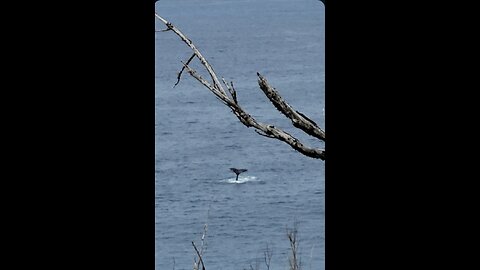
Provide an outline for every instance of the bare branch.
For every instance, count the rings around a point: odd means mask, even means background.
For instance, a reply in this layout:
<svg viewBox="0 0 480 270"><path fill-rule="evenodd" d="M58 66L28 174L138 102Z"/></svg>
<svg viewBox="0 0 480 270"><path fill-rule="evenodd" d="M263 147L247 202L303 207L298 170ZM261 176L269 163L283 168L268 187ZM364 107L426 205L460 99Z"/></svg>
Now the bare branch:
<svg viewBox="0 0 480 270"><path fill-rule="evenodd" d="M155 15L155 16L165 24L169 23L168 22L157 14L156 12Z"/></svg>
<svg viewBox="0 0 480 270"><path fill-rule="evenodd" d="M271 87L268 83L265 77L264 77L257 72L259 86L264 93L278 110L292 121L292 123L295 127L299 128L308 134L321 140L325 141L325 133L315 122L311 120L303 114L293 109L280 95L275 88Z"/></svg>
<svg viewBox="0 0 480 270"><path fill-rule="evenodd" d="M177 77L177 81L173 87L175 87L180 81L182 72L184 71L185 67L186 66L190 63L195 56L195 54L193 54L184 65L181 70L178 74Z"/></svg>
<svg viewBox="0 0 480 270"><path fill-rule="evenodd" d="M222 77L222 81L226 87L229 92L231 93L232 90L226 81L225 78Z"/></svg>
<svg viewBox="0 0 480 270"><path fill-rule="evenodd" d="M166 32L172 30L168 28L160 30L155 30L155 32Z"/></svg>
<svg viewBox="0 0 480 270"><path fill-rule="evenodd" d="M230 82L231 87L228 89L231 89L231 94L233 99L236 104L238 104L236 93L236 91L233 84L233 81Z"/></svg>
<svg viewBox="0 0 480 270"><path fill-rule="evenodd" d="M254 118L241 108L237 101L236 94L236 90L234 89L233 82L230 83L230 87L228 87L224 79L223 82L232 96L231 100L226 93L213 69L193 43L177 28L163 18L156 14L154 15L159 19L170 29L176 34L193 50L194 54L200 61L210 75L214 83L209 82L203 78L193 69L186 64L184 66L192 77L196 79L214 94L223 103L230 108L236 117L247 127L253 127L263 133L257 133L270 138L275 138L286 143L299 152L310 157L325 160L325 149L312 148L305 145L296 138L286 132L271 125L264 124L257 122ZM319 128L313 122L295 112L296 118L300 119L304 119L303 121L313 126ZM275 92L278 97L282 100L280 96Z"/></svg>
<svg viewBox="0 0 480 270"><path fill-rule="evenodd" d="M266 249L264 253L264 260L267 267L267 270L271 269L270 268L271 259L273 255L272 250L270 250L268 245L267 243Z"/></svg>
<svg viewBox="0 0 480 270"><path fill-rule="evenodd" d="M181 40L185 43L192 49L194 53L201 62L202 64L207 70L211 77L213 81L213 85L221 92L226 95L226 93L222 86L213 69L206 59L201 53L195 46L192 41L185 36L181 31L172 24L166 20L155 13L155 16L159 19L170 29L181 38Z"/></svg>
<svg viewBox="0 0 480 270"><path fill-rule="evenodd" d="M287 227L287 235L289 239L291 250L292 253L290 258L289 259L290 266L290 270L299 270L300 268L300 264L298 256L298 245L297 232L298 234L297 228L297 224L295 221L293 229L288 229Z"/></svg>
<svg viewBox="0 0 480 270"><path fill-rule="evenodd" d="M199 261L202 265L202 270L205 270L205 268L202 257L200 253L195 245L195 244L192 240L192 244L199 258Z"/></svg>
<svg viewBox="0 0 480 270"><path fill-rule="evenodd" d="M234 102L234 103L238 105L238 103L236 95L236 91L233 85L233 83L231 80L230 85L229 85L223 77L222 80L230 94Z"/></svg>
<svg viewBox="0 0 480 270"><path fill-rule="evenodd" d="M207 229L208 227L207 223L205 223L204 228L204 229L201 240L201 245L200 252L203 256L203 252L204 252L206 248L205 239L207 233Z"/></svg>
<svg viewBox="0 0 480 270"><path fill-rule="evenodd" d="M242 123L248 127L252 126L260 130L266 134L284 142L288 144L297 151L307 156L320 159L325 160L325 150L315 148L311 148L303 144L299 140L288 133L271 125L268 125L257 122L254 118L249 115L239 106L235 106L236 108L235 114ZM233 109L234 106L229 106Z"/></svg>
<svg viewBox="0 0 480 270"><path fill-rule="evenodd" d="M218 88L216 88L213 86L193 69L186 65L184 65L191 76L198 80L201 83L206 87L219 98L222 102L223 103L228 106L232 103L226 94L219 92Z"/></svg>

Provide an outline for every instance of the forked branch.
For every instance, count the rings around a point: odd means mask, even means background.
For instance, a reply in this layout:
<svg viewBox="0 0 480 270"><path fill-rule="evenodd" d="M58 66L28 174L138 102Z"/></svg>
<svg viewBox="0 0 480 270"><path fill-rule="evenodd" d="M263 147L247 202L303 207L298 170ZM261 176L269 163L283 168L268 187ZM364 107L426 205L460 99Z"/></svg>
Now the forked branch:
<svg viewBox="0 0 480 270"><path fill-rule="evenodd" d="M325 160L325 150L306 146L297 139L288 133L272 125L260 123L244 110L239 104L237 98L237 93L231 81L230 85L222 78L221 82L212 67L190 39L185 36L178 28L157 14L154 15L166 25L168 31L174 32L193 52L192 56L184 65L178 77L177 85L180 79L181 73L185 68L188 73L202 84L214 94L220 101L231 109L233 114L247 127L254 127L257 133L264 136L277 139L286 143L299 152L310 157ZM257 73L259 77L259 84L261 89L274 105L278 109L291 120L294 126L301 129L308 134L324 141L325 141L325 133L314 122L304 115L294 109L284 101L275 89L269 86L265 78ZM188 65L194 57L198 58L207 71L211 78L211 82L204 78ZM222 81L226 87L230 95L229 97L222 85Z"/></svg>
<svg viewBox="0 0 480 270"><path fill-rule="evenodd" d="M202 267L202 270L205 270L205 266L203 262L203 259L201 254L197 248L194 242L192 240L192 244L194 248L199 259L198 265L197 263L195 266L195 268L198 269L198 267L201 263Z"/></svg>

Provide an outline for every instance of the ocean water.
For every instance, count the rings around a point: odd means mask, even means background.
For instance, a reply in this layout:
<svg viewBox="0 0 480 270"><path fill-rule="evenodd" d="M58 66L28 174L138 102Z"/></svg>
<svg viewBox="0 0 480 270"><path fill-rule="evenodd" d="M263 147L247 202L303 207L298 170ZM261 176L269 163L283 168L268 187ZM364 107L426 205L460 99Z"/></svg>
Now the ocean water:
<svg viewBox="0 0 480 270"><path fill-rule="evenodd" d="M202 235L207 224L203 258L207 270L220 269L226 270L265 269L264 254L267 244L272 253L270 270L287 270L290 251L287 230L297 224L299 244L299 253L303 269L324 269L324 194L325 162L302 155L283 142L257 135L253 129L244 127L227 107L218 101L211 92L186 73L182 77L180 84L173 88L182 65L191 55L189 48L172 32L155 32L156 93L155 104L156 167L155 236L156 270L173 269L193 269L194 251L192 241L200 248ZM266 76L270 84L277 89L289 104L325 128L323 111L325 90L324 49L324 6L320 1L312 0L180 0L174 1L160 0L155 7L156 12L182 30L196 45L211 64L219 76L234 82L239 102L243 108L260 122L274 125L283 129L312 147L325 147L323 143L300 132L268 101L258 86L256 72ZM237 182L229 167L247 168ZM156 30L165 29L161 22L156 21ZM192 66L199 70L201 66L194 60Z"/></svg>

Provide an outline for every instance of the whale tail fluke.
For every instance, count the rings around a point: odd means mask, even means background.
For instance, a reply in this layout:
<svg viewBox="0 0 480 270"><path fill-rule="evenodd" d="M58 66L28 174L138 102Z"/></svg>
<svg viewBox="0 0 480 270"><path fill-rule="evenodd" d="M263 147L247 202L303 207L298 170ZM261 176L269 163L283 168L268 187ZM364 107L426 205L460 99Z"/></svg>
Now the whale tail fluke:
<svg viewBox="0 0 480 270"><path fill-rule="evenodd" d="M236 175L236 181L238 181L238 178L239 174L243 173L244 172L248 170L246 169L240 169L234 168L230 168L230 170L234 172Z"/></svg>

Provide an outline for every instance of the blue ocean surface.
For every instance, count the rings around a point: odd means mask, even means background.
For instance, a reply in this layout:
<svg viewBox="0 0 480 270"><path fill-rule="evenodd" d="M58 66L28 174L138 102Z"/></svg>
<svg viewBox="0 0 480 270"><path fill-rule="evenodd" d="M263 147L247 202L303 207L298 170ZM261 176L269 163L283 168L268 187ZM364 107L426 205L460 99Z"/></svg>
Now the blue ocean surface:
<svg viewBox="0 0 480 270"><path fill-rule="evenodd" d="M171 31L155 33L155 153L155 255L156 270L175 269L192 269L195 255L192 241L200 248L206 223L207 228L203 246L203 259L207 270L220 269L226 270L265 269L264 255L267 245L272 254L270 270L289 269L290 245L286 230L297 224L300 256L302 269L323 270L325 262L324 197L325 162L302 155L283 142L258 135L253 128L247 128L209 91L187 73L183 74L181 82L175 87L178 72L192 54L189 48ZM324 144L293 127L290 121L273 107L258 86L256 72L264 75L290 105L325 128L324 108L325 84L324 26L325 6L318 0L288 0L161 0L154 6L157 13L174 24L188 36L205 56L219 76L234 83L240 105L259 122L275 125L296 137L308 146L324 148ZM229 167L246 168L237 182ZM207 78L196 58L191 65ZM156 30L166 29L157 19L155 25Z"/></svg>

